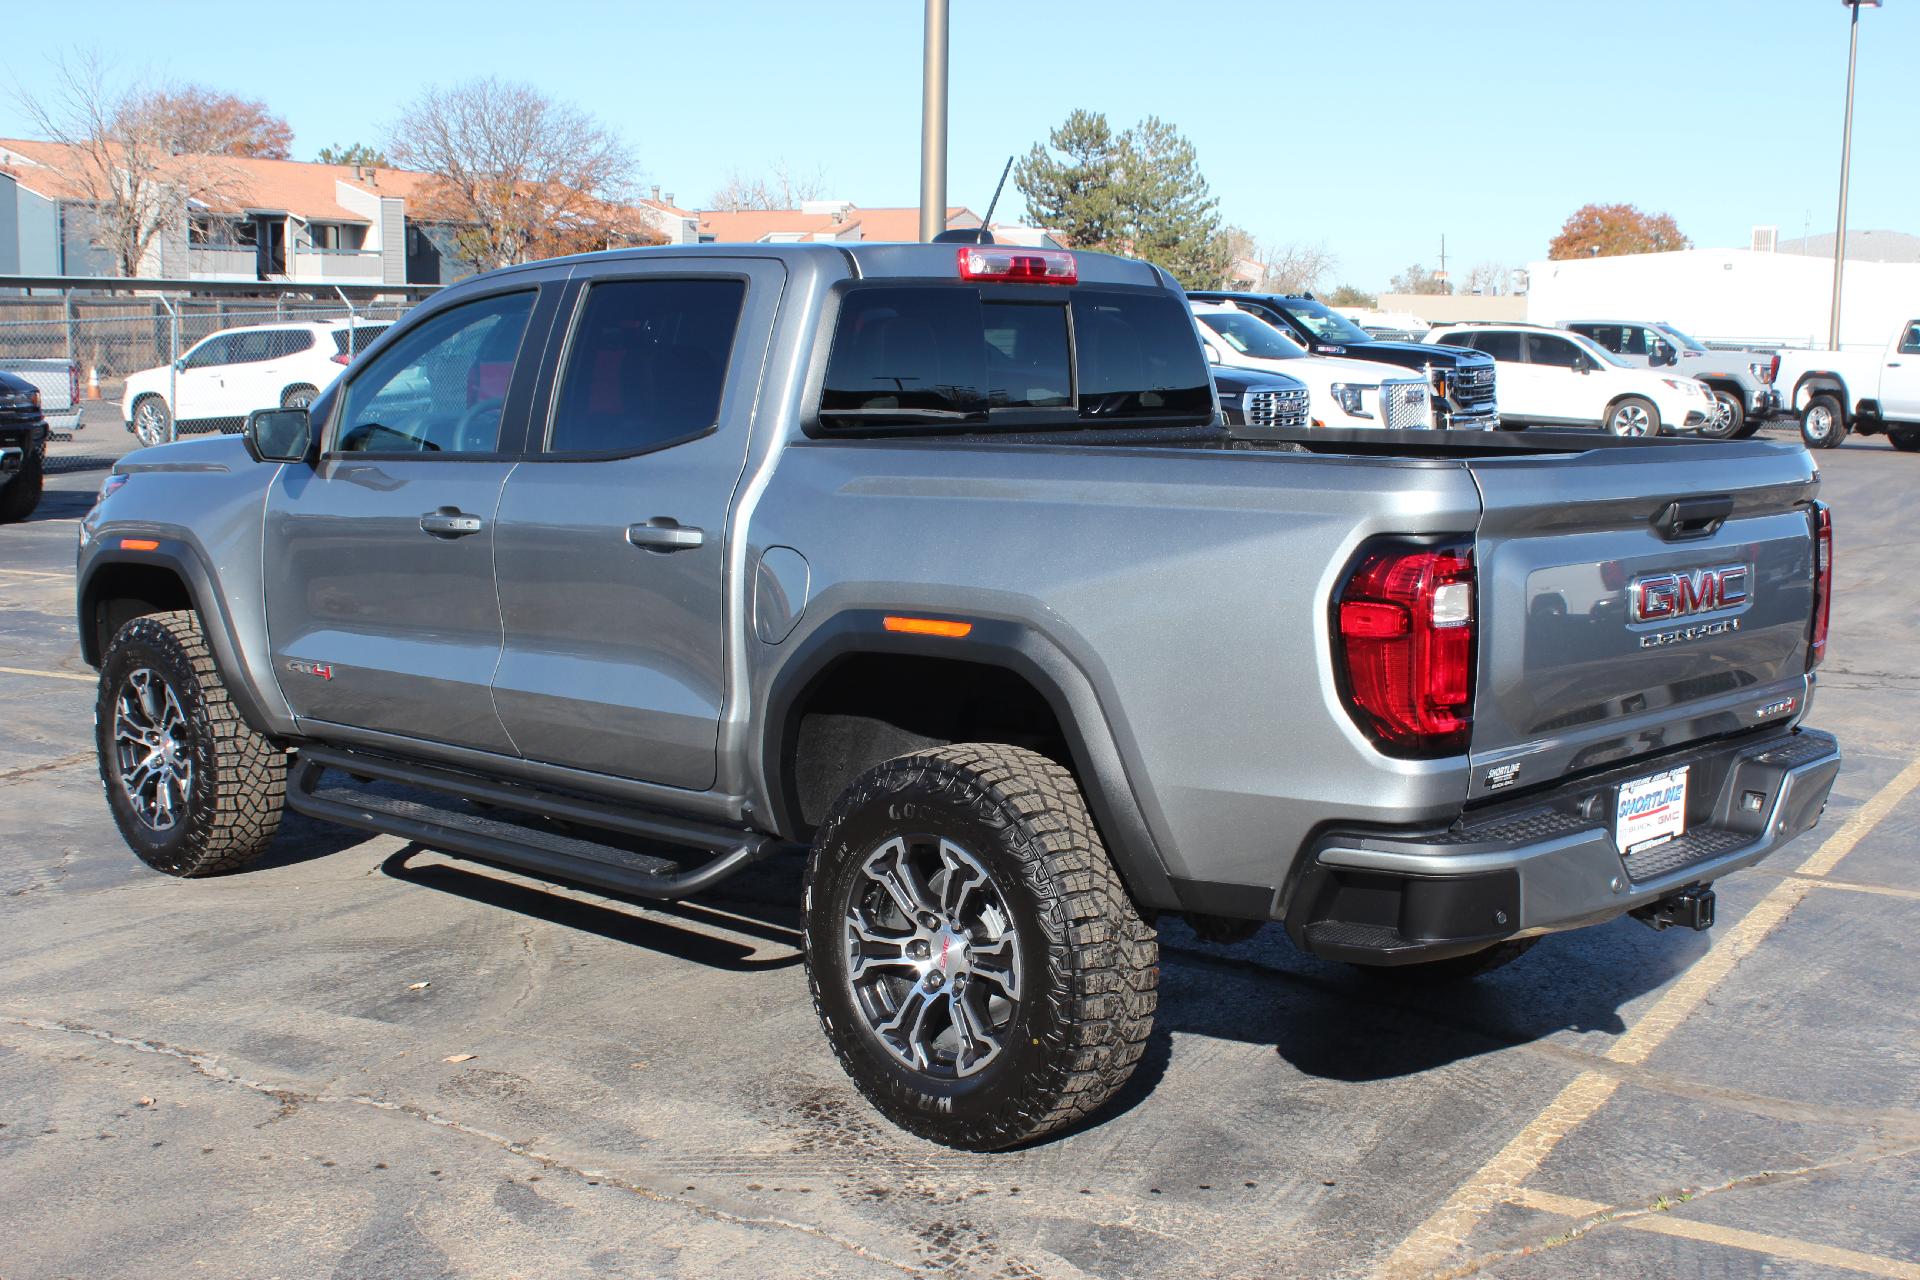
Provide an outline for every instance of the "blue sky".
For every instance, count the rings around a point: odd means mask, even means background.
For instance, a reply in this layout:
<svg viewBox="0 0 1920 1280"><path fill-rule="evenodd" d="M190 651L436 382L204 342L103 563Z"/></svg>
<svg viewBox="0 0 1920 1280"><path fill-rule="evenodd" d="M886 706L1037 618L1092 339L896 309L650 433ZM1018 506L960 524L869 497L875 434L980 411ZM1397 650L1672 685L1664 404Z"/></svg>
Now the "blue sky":
<svg viewBox="0 0 1920 1280"><path fill-rule="evenodd" d="M1784 238L1833 229L1845 70L1847 13L1840 0L1553 0L1158 2L1127 0L1017 6L953 0L950 197L982 212L1007 154L1022 153L1076 106L1104 111L1118 128L1155 113L1191 137L1227 218L1270 240L1325 243L1339 261L1332 278L1375 288L1414 260L1434 267L1443 232L1456 276L1481 260L1517 265L1539 257L1567 214L1586 201L1624 201L1671 213L1698 245L1745 245L1752 224L1778 224ZM578 0L318 6L167 22L147 3L89 0L79 25L70 6L14 4L8 16L7 75L30 93L48 77L37 51L69 48L80 30L126 73L192 81L264 100L293 124L297 159L332 141L377 140L418 85L487 73L524 80L593 111L627 135L650 181L697 206L736 168L751 177L783 159L795 172L825 171L832 193L872 207L917 201L921 3L915 0L582 3ZM1920 0L1863 11L1850 225L1919 232ZM28 131L17 103L0 96L0 135Z"/></svg>

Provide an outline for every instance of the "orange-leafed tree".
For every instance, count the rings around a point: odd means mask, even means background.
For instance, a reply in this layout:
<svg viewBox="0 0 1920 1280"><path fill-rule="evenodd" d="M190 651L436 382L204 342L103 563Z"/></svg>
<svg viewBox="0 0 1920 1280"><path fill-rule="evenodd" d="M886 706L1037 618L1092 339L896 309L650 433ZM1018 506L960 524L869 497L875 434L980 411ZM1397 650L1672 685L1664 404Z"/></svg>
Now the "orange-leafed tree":
<svg viewBox="0 0 1920 1280"><path fill-rule="evenodd" d="M1692 242L1681 233L1672 217L1664 213L1647 213L1630 204L1587 204L1571 215L1549 246L1549 258L1559 260L1585 257L1672 251L1691 247Z"/></svg>
<svg viewBox="0 0 1920 1280"><path fill-rule="evenodd" d="M278 159L290 159L293 133L287 121L271 113L263 102L245 99L192 84L154 90L143 105L155 129L174 153Z"/></svg>

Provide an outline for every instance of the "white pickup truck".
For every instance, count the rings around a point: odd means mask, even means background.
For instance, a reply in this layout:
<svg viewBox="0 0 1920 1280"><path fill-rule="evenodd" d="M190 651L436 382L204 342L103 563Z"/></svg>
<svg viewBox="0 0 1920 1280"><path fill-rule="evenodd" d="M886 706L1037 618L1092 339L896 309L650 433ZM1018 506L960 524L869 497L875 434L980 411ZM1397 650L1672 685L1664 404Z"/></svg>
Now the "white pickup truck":
<svg viewBox="0 0 1920 1280"><path fill-rule="evenodd" d="M1896 450L1920 453L1920 318L1904 322L1882 352L1855 352L1782 349L1773 385L1791 393L1790 404L1799 415L1803 439L1809 449L1837 448L1850 433L1886 434Z"/></svg>

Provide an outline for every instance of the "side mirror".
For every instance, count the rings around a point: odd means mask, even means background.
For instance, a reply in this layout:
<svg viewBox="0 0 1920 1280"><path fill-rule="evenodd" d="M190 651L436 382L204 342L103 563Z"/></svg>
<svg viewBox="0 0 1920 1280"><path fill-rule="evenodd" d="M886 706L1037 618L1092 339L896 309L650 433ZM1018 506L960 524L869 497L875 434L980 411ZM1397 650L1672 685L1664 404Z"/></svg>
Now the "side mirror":
<svg viewBox="0 0 1920 1280"><path fill-rule="evenodd" d="M186 367L186 361L185 357L180 357L173 362L173 369L177 372L185 371Z"/></svg>
<svg viewBox="0 0 1920 1280"><path fill-rule="evenodd" d="M282 408L255 411L248 415L243 430L243 438L249 453L257 461L296 462L306 458L312 442L312 425L308 410L304 408Z"/></svg>

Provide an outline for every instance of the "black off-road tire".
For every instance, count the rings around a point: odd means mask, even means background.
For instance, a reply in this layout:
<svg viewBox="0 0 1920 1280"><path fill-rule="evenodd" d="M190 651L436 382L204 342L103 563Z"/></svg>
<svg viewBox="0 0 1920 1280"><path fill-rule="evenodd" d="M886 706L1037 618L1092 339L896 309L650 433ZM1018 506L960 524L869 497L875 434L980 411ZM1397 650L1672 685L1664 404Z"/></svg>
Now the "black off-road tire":
<svg viewBox="0 0 1920 1280"><path fill-rule="evenodd" d="M1803 442L1809 450L1838 448L1850 433L1840 399L1830 394L1822 393L1811 397L1801 415L1800 425ZM1821 423L1825 423L1825 431L1821 430Z"/></svg>
<svg viewBox="0 0 1920 1280"><path fill-rule="evenodd" d="M1445 986L1469 981L1506 966L1527 953L1538 940L1537 936L1500 942L1481 951L1440 960L1389 966L1367 965L1356 966L1370 977L1412 986L1429 987Z"/></svg>
<svg viewBox="0 0 1920 1280"><path fill-rule="evenodd" d="M44 491L44 452L36 452L29 457L20 470L0 483L0 523L14 523L27 519L39 505Z"/></svg>
<svg viewBox="0 0 1920 1280"><path fill-rule="evenodd" d="M307 408L318 395L318 389L308 384L297 384L284 389L280 399L281 408Z"/></svg>
<svg viewBox="0 0 1920 1280"><path fill-rule="evenodd" d="M1704 439L1729 440L1743 438L1746 416L1743 397L1737 392L1724 391L1710 386L1709 394L1726 409L1727 416L1722 422L1712 426L1704 426L1696 433Z"/></svg>
<svg viewBox="0 0 1920 1280"><path fill-rule="evenodd" d="M1157 1005L1158 945L1156 933L1133 906L1107 855L1074 778L1056 762L1029 750L998 744L961 744L902 756L871 769L844 792L817 833L805 874L805 951L812 996L825 1032L844 1069L871 1103L898 1126L929 1140L969 1151L1001 1150L1075 1124L1095 1112L1129 1077L1145 1049ZM867 854L898 836L930 833L963 844L987 869L1011 916L1023 970L1021 997L1007 1026L1003 1051L972 1076L956 1078L916 1070L884 1050L852 994L842 927Z"/></svg>
<svg viewBox="0 0 1920 1280"><path fill-rule="evenodd" d="M143 615L125 623L111 641L102 664L95 718L100 772L110 808L122 836L140 859L158 871L185 878L234 872L255 859L269 846L280 824L286 787L286 754L244 721L227 691L196 614L186 610ZM162 833L144 823L125 794L113 741L116 700L127 678L142 668L157 672L176 693L185 716L187 749L194 773L184 818Z"/></svg>
<svg viewBox="0 0 1920 1280"><path fill-rule="evenodd" d="M1889 442L1894 449L1905 452L1920 452L1920 428L1891 428L1888 433Z"/></svg>

